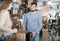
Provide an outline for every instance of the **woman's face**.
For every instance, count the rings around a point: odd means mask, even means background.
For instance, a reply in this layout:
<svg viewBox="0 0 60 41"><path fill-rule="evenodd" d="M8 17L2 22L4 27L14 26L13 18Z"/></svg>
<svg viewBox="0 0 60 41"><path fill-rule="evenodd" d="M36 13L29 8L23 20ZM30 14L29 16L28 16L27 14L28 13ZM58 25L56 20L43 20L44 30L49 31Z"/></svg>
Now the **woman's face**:
<svg viewBox="0 0 60 41"><path fill-rule="evenodd" d="M6 9L11 10L12 6L12 3L10 3L9 7Z"/></svg>

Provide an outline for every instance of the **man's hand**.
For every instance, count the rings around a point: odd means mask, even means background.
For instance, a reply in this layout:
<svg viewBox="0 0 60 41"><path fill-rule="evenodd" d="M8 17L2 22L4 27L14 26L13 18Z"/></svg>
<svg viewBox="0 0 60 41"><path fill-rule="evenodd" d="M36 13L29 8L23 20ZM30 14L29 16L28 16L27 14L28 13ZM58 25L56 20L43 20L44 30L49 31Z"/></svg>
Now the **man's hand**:
<svg viewBox="0 0 60 41"><path fill-rule="evenodd" d="M34 33L33 31L31 35L33 36L31 37L33 37L37 36L36 35L35 31Z"/></svg>

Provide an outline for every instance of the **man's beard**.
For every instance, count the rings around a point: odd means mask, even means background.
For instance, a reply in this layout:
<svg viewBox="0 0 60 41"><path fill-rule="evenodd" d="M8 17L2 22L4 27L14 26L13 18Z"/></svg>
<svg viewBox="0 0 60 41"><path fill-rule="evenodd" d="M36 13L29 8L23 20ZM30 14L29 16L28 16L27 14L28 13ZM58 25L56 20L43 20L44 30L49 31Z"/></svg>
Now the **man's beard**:
<svg viewBox="0 0 60 41"><path fill-rule="evenodd" d="M37 10L35 10L30 11L33 12Z"/></svg>

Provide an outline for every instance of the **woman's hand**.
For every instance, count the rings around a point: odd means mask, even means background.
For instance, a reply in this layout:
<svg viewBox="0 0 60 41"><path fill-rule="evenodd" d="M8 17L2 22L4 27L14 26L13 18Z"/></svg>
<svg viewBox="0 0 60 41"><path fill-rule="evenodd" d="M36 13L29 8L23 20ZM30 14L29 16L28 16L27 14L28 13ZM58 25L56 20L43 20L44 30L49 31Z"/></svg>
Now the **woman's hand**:
<svg viewBox="0 0 60 41"><path fill-rule="evenodd" d="M13 31L13 33L17 33L18 31L18 30L14 28Z"/></svg>

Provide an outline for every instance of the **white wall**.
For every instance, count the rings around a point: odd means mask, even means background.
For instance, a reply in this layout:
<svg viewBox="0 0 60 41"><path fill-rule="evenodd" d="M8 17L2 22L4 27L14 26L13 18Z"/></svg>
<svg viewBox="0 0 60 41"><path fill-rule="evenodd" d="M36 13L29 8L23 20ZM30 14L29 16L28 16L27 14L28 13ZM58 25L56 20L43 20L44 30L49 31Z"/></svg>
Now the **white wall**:
<svg viewBox="0 0 60 41"><path fill-rule="evenodd" d="M28 6L29 8L32 1L33 3L33 0L28 0Z"/></svg>
<svg viewBox="0 0 60 41"><path fill-rule="evenodd" d="M13 2L17 2L21 5L22 4L22 0L12 0Z"/></svg>

